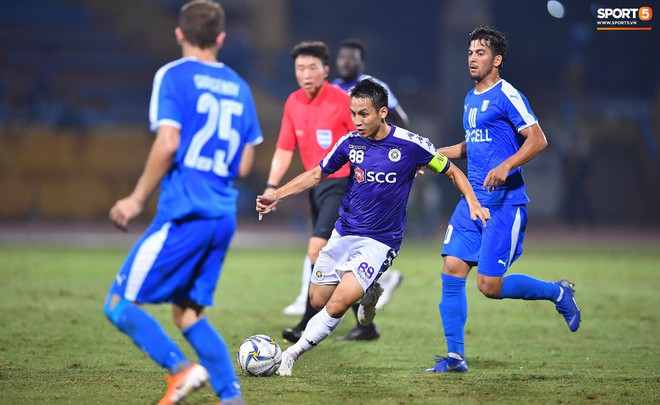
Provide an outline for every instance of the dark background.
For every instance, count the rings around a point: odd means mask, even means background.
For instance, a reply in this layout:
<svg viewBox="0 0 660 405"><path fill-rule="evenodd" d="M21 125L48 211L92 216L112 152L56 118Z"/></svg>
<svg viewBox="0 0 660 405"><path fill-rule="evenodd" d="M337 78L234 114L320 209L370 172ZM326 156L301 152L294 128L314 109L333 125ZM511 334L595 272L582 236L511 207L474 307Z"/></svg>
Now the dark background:
<svg viewBox="0 0 660 405"><path fill-rule="evenodd" d="M479 24L488 24L508 33L509 45L502 76L526 95L548 139L550 147L526 166L531 221L575 227L620 226L660 227L660 96L656 18L646 23L653 31L597 31L595 10L600 7L638 7L655 5L620 1L563 1L564 18L550 16L545 0L466 1L234 0L221 2L227 12L228 38L218 57L243 75L253 88L266 141L258 148L258 162L250 178L239 183L241 220L245 224L255 221L253 202L266 179L286 95L297 88L288 51L301 40L323 40L332 48L331 79L334 75L334 55L342 38L360 37L368 46L367 73L388 83L412 121L409 129L430 138L438 147L462 141L462 99L473 86L467 74L468 33ZM102 220L114 201L131 191L144 163L152 137L148 130L147 112L152 79L157 68L181 55L172 34L181 0L119 0L111 2L84 0L3 1L0 6L0 222L81 222ZM457 193L445 178L427 176L416 183L409 207L409 233L426 235L441 232L457 200ZM306 216L293 214L306 209L306 197L292 199L268 221L282 226L307 229ZM298 165L290 171L290 178L302 168Z"/></svg>

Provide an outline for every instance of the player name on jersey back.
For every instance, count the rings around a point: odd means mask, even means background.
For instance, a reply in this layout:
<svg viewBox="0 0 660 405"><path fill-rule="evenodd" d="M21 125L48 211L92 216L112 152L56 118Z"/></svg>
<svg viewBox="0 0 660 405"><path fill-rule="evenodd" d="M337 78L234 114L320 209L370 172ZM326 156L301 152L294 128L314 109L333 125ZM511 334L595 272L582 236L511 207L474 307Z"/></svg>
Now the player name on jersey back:
<svg viewBox="0 0 660 405"><path fill-rule="evenodd" d="M240 88L239 84L231 81L228 81L206 75L196 74L193 77L194 82L197 89L206 90L219 94L235 97L238 97Z"/></svg>

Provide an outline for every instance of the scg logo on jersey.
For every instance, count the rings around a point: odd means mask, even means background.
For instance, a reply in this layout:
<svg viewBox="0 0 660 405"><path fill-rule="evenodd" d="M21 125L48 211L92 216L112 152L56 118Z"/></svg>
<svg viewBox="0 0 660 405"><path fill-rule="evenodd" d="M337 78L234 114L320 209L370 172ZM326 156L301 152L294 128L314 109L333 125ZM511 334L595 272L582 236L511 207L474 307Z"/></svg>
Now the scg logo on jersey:
<svg viewBox="0 0 660 405"><path fill-rule="evenodd" d="M387 173L383 172L377 172L369 171L365 173L360 167L355 169L354 178L357 182L361 183L366 181L367 182L387 183L392 184L396 183L397 179L395 172L391 172Z"/></svg>

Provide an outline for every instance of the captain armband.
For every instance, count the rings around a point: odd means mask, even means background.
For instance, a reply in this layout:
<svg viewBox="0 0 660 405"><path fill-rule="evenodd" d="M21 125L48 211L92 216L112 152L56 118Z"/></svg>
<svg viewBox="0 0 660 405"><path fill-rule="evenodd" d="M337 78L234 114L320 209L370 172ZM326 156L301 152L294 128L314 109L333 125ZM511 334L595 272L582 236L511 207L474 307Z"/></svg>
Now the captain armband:
<svg viewBox="0 0 660 405"><path fill-rule="evenodd" d="M444 173L447 171L451 164L448 158L444 155L438 152L432 159L427 165L427 166L433 173L437 174Z"/></svg>

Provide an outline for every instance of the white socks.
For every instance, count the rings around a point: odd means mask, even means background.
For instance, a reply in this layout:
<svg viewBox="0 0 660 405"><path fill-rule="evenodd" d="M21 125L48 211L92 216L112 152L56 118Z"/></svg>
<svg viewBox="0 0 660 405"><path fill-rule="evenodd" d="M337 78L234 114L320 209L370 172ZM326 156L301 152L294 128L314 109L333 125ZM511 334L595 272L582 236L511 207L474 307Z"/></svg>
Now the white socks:
<svg viewBox="0 0 660 405"><path fill-rule="evenodd" d="M334 318L329 315L324 307L320 312L310 319L299 341L288 349L286 351L297 358L303 353L309 350L318 344L330 335L339 325L343 319L343 315L341 318Z"/></svg>

